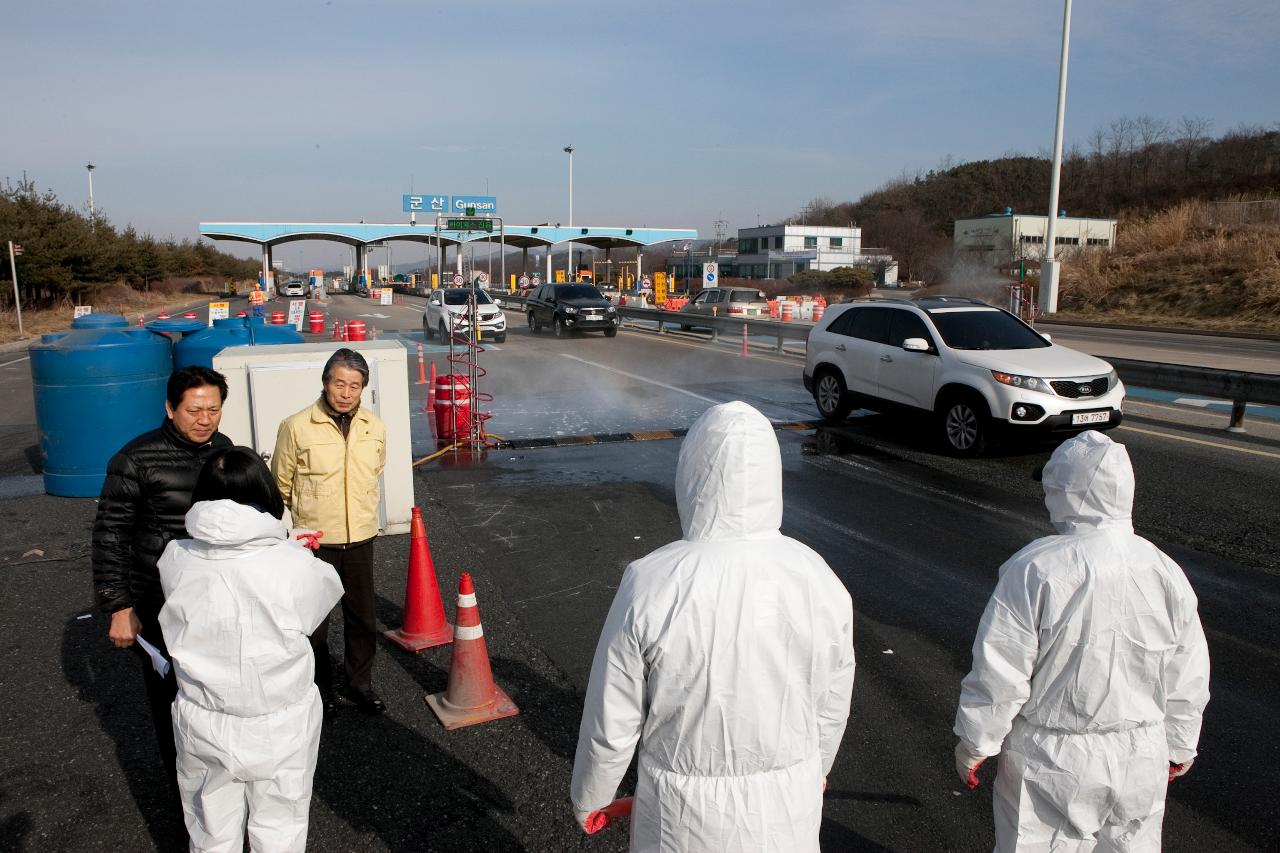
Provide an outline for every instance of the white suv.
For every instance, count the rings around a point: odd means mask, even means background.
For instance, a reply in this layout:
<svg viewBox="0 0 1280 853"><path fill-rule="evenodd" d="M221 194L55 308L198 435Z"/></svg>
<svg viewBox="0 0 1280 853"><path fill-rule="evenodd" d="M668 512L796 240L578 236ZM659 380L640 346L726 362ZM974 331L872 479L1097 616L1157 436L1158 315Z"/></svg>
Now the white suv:
<svg viewBox="0 0 1280 853"><path fill-rule="evenodd" d="M470 332L469 304L473 295L476 301L480 337L490 339L500 344L506 342L506 315L493 301L488 291L463 287L435 289L430 292L423 318L424 337L430 341L433 334L438 334L442 342L448 342L450 330L456 336L466 337Z"/></svg>
<svg viewBox="0 0 1280 853"><path fill-rule="evenodd" d="M941 438L949 451L958 455L978 455L995 429L1009 434L1072 433L1088 429L1107 430L1121 423L1124 388L1112 366L1100 359L1056 344L1008 312L965 297L936 296L917 300L895 299L860 300L832 307L808 336L804 381L824 419L841 420L856 406L879 411L908 410L935 415Z"/></svg>

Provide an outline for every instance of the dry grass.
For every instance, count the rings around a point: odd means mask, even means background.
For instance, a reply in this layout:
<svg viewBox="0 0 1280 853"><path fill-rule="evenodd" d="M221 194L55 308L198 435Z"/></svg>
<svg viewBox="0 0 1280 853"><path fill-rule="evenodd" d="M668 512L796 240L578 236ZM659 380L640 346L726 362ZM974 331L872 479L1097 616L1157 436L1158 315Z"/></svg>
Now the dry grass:
<svg viewBox="0 0 1280 853"><path fill-rule="evenodd" d="M124 284L107 285L97 290L91 299L96 313L122 313L133 323L137 323L141 315L161 310L177 309L199 301L203 297L211 297L221 289L221 282L206 278L192 278L168 279L158 283L148 292L140 292ZM40 335L69 329L74 313L74 306L68 301L53 308L24 308L22 315L25 339L37 339ZM0 310L0 344L20 340L16 312L11 308Z"/></svg>
<svg viewBox="0 0 1280 853"><path fill-rule="evenodd" d="M1061 303L1064 315L1090 319L1210 328L1280 332L1280 226L1264 224L1210 225L1205 204L1192 201L1140 220L1121 220L1116 249L1111 253L1090 252L1064 261Z"/></svg>

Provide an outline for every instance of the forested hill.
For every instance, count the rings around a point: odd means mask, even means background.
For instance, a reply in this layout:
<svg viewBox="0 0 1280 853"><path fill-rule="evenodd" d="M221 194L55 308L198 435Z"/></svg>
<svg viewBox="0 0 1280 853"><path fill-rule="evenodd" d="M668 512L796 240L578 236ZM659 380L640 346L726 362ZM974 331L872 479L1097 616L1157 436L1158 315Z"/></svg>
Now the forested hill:
<svg viewBox="0 0 1280 853"><path fill-rule="evenodd" d="M11 241L24 247L19 263L24 303L51 304L78 294L89 295L108 284L123 283L145 291L158 281L170 277L208 276L219 280L252 278L257 274L258 262L237 258L198 241L163 239L137 234L131 226L117 232L100 210L92 217L58 201L51 192L40 193L32 181L25 179L15 184L7 182L0 187L0 241ZM6 281L10 275L7 250L0 261ZM0 303L11 305L11 292L0 287Z"/></svg>
<svg viewBox="0 0 1280 853"><path fill-rule="evenodd" d="M1065 153L1059 204L1069 215L1111 217L1154 212L1187 200L1216 200L1238 196L1257 197L1280 195L1280 124L1269 129L1241 127L1214 138L1207 135L1208 122L1186 118L1176 127L1153 118L1122 119L1093 133L1086 148L1076 147ZM844 226L853 221L862 227L864 245L888 248L908 266L921 267L951 236L953 219L1004 211L1043 213L1047 207L1050 179L1050 160L1044 157L1010 156L998 159L943 165L926 173L896 179L854 201L840 203L818 198L788 222Z"/></svg>

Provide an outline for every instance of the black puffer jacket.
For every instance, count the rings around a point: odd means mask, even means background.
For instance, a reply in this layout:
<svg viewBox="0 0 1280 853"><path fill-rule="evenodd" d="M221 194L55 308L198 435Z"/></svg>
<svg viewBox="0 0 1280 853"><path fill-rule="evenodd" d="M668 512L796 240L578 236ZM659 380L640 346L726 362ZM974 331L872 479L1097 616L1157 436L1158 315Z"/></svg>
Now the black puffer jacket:
<svg viewBox="0 0 1280 853"><path fill-rule="evenodd" d="M162 427L142 435L126 444L109 462L94 527L92 557L96 603L107 614L132 606L157 611L164 602L156 564L169 540L189 537L184 524L198 473L206 458L215 450L233 445L227 437L218 432L205 444L197 445L185 439L167 417Z"/></svg>

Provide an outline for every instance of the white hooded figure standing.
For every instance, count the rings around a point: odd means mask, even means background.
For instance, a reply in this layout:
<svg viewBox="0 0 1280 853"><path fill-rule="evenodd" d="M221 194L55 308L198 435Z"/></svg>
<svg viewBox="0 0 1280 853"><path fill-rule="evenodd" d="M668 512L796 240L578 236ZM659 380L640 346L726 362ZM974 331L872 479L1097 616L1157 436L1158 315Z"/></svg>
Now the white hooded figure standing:
<svg viewBox="0 0 1280 853"><path fill-rule="evenodd" d="M691 428L680 451L675 488L684 537L629 565L624 574L599 639L586 696L572 778L571 799L580 825L586 826L588 815L612 802L638 743L638 777L632 814L630 843L632 851L817 851L825 780L839 748L848 717L854 678L853 615L850 594L818 554L782 533L782 457L770 422L746 403L734 402L710 408Z"/></svg>
<svg viewBox="0 0 1280 853"><path fill-rule="evenodd" d="M159 619L176 671L179 690L173 709L179 784L192 851L242 851L246 829L253 851L303 851L306 846L310 800L323 711L314 679L314 661L308 638L342 596L342 586L334 569L291 538L282 520L255 507L225 499L195 502L185 519L191 539L171 541L158 564L166 600Z"/></svg>
<svg viewBox="0 0 1280 853"><path fill-rule="evenodd" d="M1126 448L1091 430L1057 447L1041 475L1046 505L1058 534L1036 540L1006 561L980 624L973 648L973 669L964 680L955 725L957 771L971 788L978 784L975 771L986 757L1000 755L994 791L995 851L1160 851L1166 785L1191 768L1208 699L1209 659L1194 592L1178 564L1133 531L1131 516L1135 483Z"/></svg>

